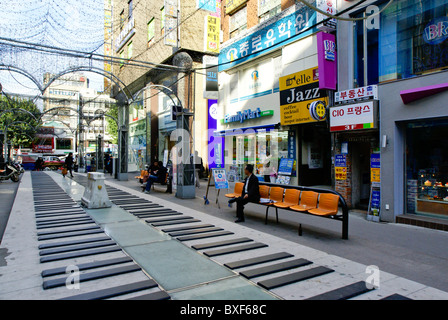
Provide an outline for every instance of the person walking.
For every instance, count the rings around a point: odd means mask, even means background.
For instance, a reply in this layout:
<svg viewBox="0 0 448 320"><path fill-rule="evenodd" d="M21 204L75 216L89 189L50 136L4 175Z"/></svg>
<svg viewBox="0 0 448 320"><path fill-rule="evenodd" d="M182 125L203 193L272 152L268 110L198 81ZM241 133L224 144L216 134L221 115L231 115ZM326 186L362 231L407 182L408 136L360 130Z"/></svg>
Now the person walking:
<svg viewBox="0 0 448 320"><path fill-rule="evenodd" d="M260 201L259 184L258 178L253 174L254 166L249 164L245 168L245 173L246 177L244 181L244 185L243 190L241 197L229 200L229 203L237 202L237 218L236 223L245 222L244 213L244 206L250 202L257 203Z"/></svg>
<svg viewBox="0 0 448 320"><path fill-rule="evenodd" d="M69 153L65 160L65 165L68 172L69 170L71 177L72 179L73 177L73 162L74 164L73 154L71 153ZM65 175L64 176L65 178Z"/></svg>

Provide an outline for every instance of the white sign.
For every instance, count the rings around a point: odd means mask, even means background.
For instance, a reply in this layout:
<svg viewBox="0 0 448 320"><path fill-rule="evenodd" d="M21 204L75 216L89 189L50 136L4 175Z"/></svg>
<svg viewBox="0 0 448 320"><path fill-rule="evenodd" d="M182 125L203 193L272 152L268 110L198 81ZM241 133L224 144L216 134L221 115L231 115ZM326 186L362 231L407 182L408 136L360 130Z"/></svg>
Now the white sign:
<svg viewBox="0 0 448 320"><path fill-rule="evenodd" d="M327 14L334 15L337 13L336 8L336 0L317 0L316 3L316 7L321 10L327 13ZM323 31L330 32L334 31L336 29L336 25L337 25L336 19L332 18L332 19L317 26L318 29ZM318 12L317 13L316 18L316 22L319 23L329 18L329 17L325 15Z"/></svg>
<svg viewBox="0 0 448 320"><path fill-rule="evenodd" d="M377 127L376 114L377 101L366 101L368 102L358 104L338 106L330 108L330 132L347 131L353 130L374 129Z"/></svg>
<svg viewBox="0 0 448 320"><path fill-rule="evenodd" d="M124 45L135 33L135 22L134 17L131 17L127 24L124 25L123 28L118 37L115 41L114 45L115 47L115 51L118 52Z"/></svg>
<svg viewBox="0 0 448 320"><path fill-rule="evenodd" d="M178 36L177 23L177 18L169 17L171 16L166 16L165 25L165 45L174 46L172 47L177 47L178 43L177 44Z"/></svg>
<svg viewBox="0 0 448 320"><path fill-rule="evenodd" d="M357 99L368 98L372 97L373 99L377 100L378 98L378 90L376 85L373 85L365 87L359 88L336 92L335 95L335 102L344 102Z"/></svg>

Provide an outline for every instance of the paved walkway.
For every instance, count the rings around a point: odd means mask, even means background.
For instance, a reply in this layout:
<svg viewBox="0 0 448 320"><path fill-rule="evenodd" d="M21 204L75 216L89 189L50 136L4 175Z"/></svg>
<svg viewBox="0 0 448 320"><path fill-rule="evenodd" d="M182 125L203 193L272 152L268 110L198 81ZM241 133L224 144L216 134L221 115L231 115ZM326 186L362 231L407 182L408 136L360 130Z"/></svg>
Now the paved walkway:
<svg viewBox="0 0 448 320"><path fill-rule="evenodd" d="M333 221L300 214L296 214L289 211L279 210L279 216L280 224L275 224L273 214L270 215L270 222L267 226L263 223L265 211L260 206L249 204L245 210L247 219L244 225L252 229L273 235L279 238L366 265L376 265L383 271L387 272L448 292L448 251L446 247L448 240L448 232L407 225L391 223L378 223L366 221L364 212L350 211L349 232L349 241L341 241L341 222ZM179 199L172 195L164 193L165 187L156 185L156 191L151 193L152 196L184 206L230 222L234 221L235 208L231 209L227 207L223 189L219 198L220 208L215 204L216 191L211 189L209 195L210 205L204 205L203 197L206 190L206 182L201 182L201 188L196 190L197 198L190 200ZM129 188L139 194L140 190L139 185L134 178L135 174L129 173L129 181L121 181L111 180L118 184ZM299 237L296 232L298 224L302 224L303 236ZM85 181L85 177L77 176L80 181Z"/></svg>
<svg viewBox="0 0 448 320"><path fill-rule="evenodd" d="M116 295L119 299L142 297L168 297L172 299L293 299L324 298L331 299L341 296L354 299L381 299L396 294L413 299L448 299L448 293L381 271L379 288L371 291L366 290L367 265L355 262L242 225L175 203L172 198L162 199L153 195L147 195L114 181L107 180L108 191L115 204L111 209L91 210L80 210L76 203L83 193L84 186L55 173L41 173L42 188L52 183L57 187L54 194L45 196L45 189L37 190L37 185L32 184L31 176L28 172L23 178L5 235L2 247L10 253L6 259L6 266L0 267L0 299L56 299L90 293L109 292L119 286L151 282L152 286L131 293ZM99 269L82 271L80 289L69 291L65 285L66 278L59 276L43 277L42 271L74 265L82 265L127 258L132 258L126 265L118 267L103 266ZM68 233L75 228L94 231L99 233L75 238L76 244L61 246L61 239L43 241L39 238ZM108 238L109 244L100 243L96 249L85 249L92 245L94 237ZM57 251L42 252L42 244L55 247ZM64 221L55 222L55 215L60 215ZM116 247L118 251L108 252L102 250ZM94 250L90 256L82 255L88 250ZM246 261L255 257L260 261ZM69 255L59 259L61 254Z"/></svg>

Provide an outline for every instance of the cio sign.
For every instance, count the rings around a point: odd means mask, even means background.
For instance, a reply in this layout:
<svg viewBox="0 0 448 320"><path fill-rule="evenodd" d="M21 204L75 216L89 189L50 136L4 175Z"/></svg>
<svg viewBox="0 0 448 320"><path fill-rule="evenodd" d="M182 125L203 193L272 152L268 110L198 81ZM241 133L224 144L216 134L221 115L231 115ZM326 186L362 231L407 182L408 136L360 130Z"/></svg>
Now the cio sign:
<svg viewBox="0 0 448 320"><path fill-rule="evenodd" d="M428 24L424 30L424 32L423 37L425 42L431 45L436 45L441 43L447 39L448 37L448 18L446 17L442 17L433 20Z"/></svg>

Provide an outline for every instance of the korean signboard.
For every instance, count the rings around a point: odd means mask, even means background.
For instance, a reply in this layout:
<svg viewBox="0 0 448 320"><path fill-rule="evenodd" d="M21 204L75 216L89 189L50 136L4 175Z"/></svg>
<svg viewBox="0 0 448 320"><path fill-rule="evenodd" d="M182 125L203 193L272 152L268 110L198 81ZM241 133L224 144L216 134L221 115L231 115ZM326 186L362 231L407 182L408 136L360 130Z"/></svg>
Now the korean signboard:
<svg viewBox="0 0 448 320"><path fill-rule="evenodd" d="M289 125L313 122L325 119L325 108L328 103L328 98L325 90L321 90L319 87L319 77L318 68L313 68L284 77L280 78L280 100L281 122L282 125ZM316 108L317 101L321 107Z"/></svg>
<svg viewBox="0 0 448 320"><path fill-rule="evenodd" d="M329 18L325 15L321 13L317 12L317 23L321 23L318 27L317 28L322 31L331 32L335 30L337 25L337 21L333 18L327 21L322 23L321 22ZM327 14L334 15L337 13L336 8L336 0L317 0L316 3L316 7L321 10L327 13Z"/></svg>
<svg viewBox="0 0 448 320"><path fill-rule="evenodd" d="M376 100L378 99L378 90L376 85L372 85L365 87L359 88L336 92L335 95L335 102L337 103L342 102L346 102L352 100L368 98L372 98Z"/></svg>
<svg viewBox="0 0 448 320"><path fill-rule="evenodd" d="M330 131L332 132L356 130L373 129L377 129L377 119L378 101L368 101L363 103L348 105L338 106L330 108Z"/></svg>
<svg viewBox="0 0 448 320"><path fill-rule="evenodd" d="M227 178L226 171L225 169L224 169L217 168L213 169L213 176L215 184L215 188L218 189L226 189L229 187L228 184Z"/></svg>
<svg viewBox="0 0 448 320"><path fill-rule="evenodd" d="M315 24L316 16L314 11L303 5L299 10L276 21L264 27L260 26L259 28L255 28L253 32L240 40L232 43L220 50L219 60L220 66L220 72L263 54L273 50L278 49L287 44L306 37L317 31L317 28L309 28ZM229 7L228 2L226 12Z"/></svg>
<svg viewBox="0 0 448 320"><path fill-rule="evenodd" d="M209 15L205 17L205 52L219 53L220 35L220 18Z"/></svg>
<svg viewBox="0 0 448 320"><path fill-rule="evenodd" d="M338 180L346 180L347 178L347 159L345 154L337 154L339 155L335 155L335 161L334 165L335 169L335 179Z"/></svg>
<svg viewBox="0 0 448 320"><path fill-rule="evenodd" d="M218 61L217 57L213 57L205 55L203 58L203 63L206 68L205 70L206 72L204 84L204 93L203 95L204 99L213 99L218 100L218 69L217 65Z"/></svg>

